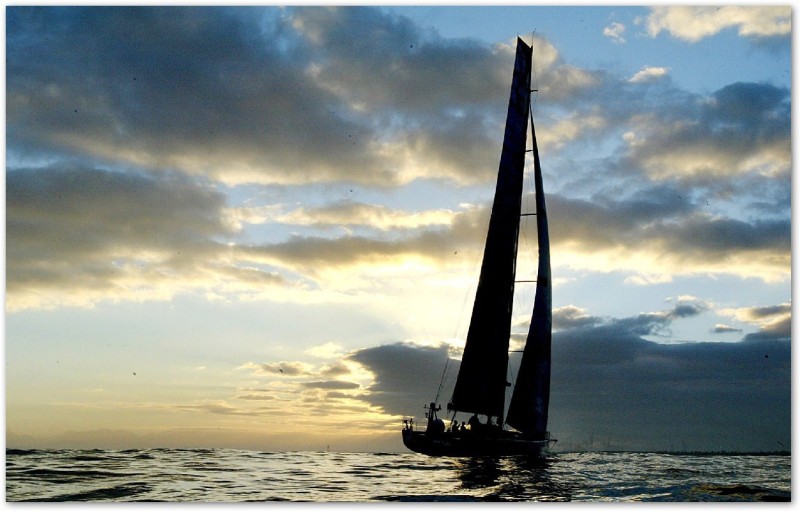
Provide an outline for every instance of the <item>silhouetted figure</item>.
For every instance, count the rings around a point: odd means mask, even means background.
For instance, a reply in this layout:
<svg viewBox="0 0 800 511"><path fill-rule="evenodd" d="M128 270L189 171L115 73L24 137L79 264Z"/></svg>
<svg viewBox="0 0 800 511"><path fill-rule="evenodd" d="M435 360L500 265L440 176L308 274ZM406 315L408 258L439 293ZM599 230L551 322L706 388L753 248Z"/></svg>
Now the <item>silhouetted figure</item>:
<svg viewBox="0 0 800 511"><path fill-rule="evenodd" d="M469 428L472 433L477 432L480 428L481 425L478 416L476 412L469 420L468 425L469 423Z"/></svg>
<svg viewBox="0 0 800 511"><path fill-rule="evenodd" d="M433 434L439 434L444 433L446 429L445 425L443 421L437 417L436 412L440 410L441 406L437 407L435 403L431 402L429 406L429 410L427 414L428 422L426 432Z"/></svg>

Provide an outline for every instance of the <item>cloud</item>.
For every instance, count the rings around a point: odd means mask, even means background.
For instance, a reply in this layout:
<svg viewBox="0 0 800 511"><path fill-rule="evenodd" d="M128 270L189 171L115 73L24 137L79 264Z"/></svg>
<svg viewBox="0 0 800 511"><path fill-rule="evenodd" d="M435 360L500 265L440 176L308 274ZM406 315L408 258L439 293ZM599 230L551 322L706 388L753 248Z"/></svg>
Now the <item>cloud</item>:
<svg viewBox="0 0 800 511"><path fill-rule="evenodd" d="M368 127L348 117L347 108L307 78L304 67L308 60L298 40L287 34L276 9L269 14L261 10L157 8L13 9L9 13L9 133L14 147L21 143L88 154L101 158L157 168L176 168L228 182L296 182L311 179L338 179L347 172L340 169L372 167L367 179L392 178L374 159L374 140ZM315 151L307 151L303 140L314 140ZM29 56L41 63L36 69L29 67Z"/></svg>
<svg viewBox="0 0 800 511"><path fill-rule="evenodd" d="M561 307L555 308L552 313L553 321L553 327L555 330L570 329L595 325L601 321L600 318L589 316L586 310L572 305L567 305Z"/></svg>
<svg viewBox="0 0 800 511"><path fill-rule="evenodd" d="M42 169L10 169L7 179L8 298L9 310L70 304L88 306L103 300L166 300L181 292L201 291L225 299L282 288L282 300L298 300L305 291L289 292L300 282L333 290L351 289L376 276L423 274L442 270L466 276L468 262L479 253L489 205L463 207L455 211L439 210L408 212L370 205L339 202L314 209L297 209L290 215L298 224L313 223L331 213L338 221L369 228L363 234L334 237L295 235L276 243L250 244L236 242L245 220L232 218L224 196L208 185L180 174L151 174L53 167ZM647 187L615 200L599 196L591 200L569 198L555 194L548 195L555 263L574 268L627 271L631 282L648 284L683 274L711 274L756 275L772 281L788 278L790 221L778 219L732 219L704 213L695 201L681 197L682 189L666 184ZM368 211L381 213L370 223ZM288 220L283 212L272 218Z"/></svg>
<svg viewBox="0 0 800 511"><path fill-rule="evenodd" d="M445 364L448 360L448 346L430 347L417 346L412 344L396 343L361 349L348 356L348 360L358 363L374 374L374 381L368 388L369 393L363 397L372 404L379 407L389 414L398 415L418 414L423 405L434 399ZM448 398L442 394L442 399Z"/></svg>
<svg viewBox="0 0 800 511"><path fill-rule="evenodd" d="M716 324L711 331L713 333L719 333L723 334L726 333L738 333L742 332L742 329L723 324Z"/></svg>
<svg viewBox="0 0 800 511"><path fill-rule="evenodd" d="M310 348L304 351L314 357L321 358L334 358L341 354L342 346L337 343L331 342L327 342L327 343Z"/></svg>
<svg viewBox="0 0 800 511"><path fill-rule="evenodd" d="M333 390L347 390L356 389L360 387L358 383L349 382L338 380L328 380L324 381L315 381L303 382L302 386L306 388Z"/></svg>
<svg viewBox="0 0 800 511"><path fill-rule="evenodd" d="M572 305L555 310L553 319L560 318L562 329L554 333L550 430L559 440L558 448L667 449L774 450L790 438L791 353L788 339L780 340L724 343L696 342L677 344L660 344L641 337L662 332L674 321L701 313L707 305L685 296L671 309L624 318L594 318ZM356 351L348 358L363 365L376 376L368 400L390 413L422 417L422 406L432 399L440 381L447 357L447 347L423 347L407 343L385 345ZM449 397L459 362L451 359L445 386L439 400L443 404ZM665 415L676 419L664 422Z"/></svg>
<svg viewBox="0 0 800 511"><path fill-rule="evenodd" d="M250 409L245 409L231 405L223 400L212 401L208 400L201 403L186 405L175 405L174 408L178 410L205 413L224 415L245 416L257 416L267 412Z"/></svg>
<svg viewBox="0 0 800 511"><path fill-rule="evenodd" d="M591 200L569 199L557 195L548 197L548 212L550 220L552 249L561 263L575 268L632 271L646 276L661 275L688 275L702 273L758 276L768 280L788 279L791 225L789 220L739 220L717 217L698 211L675 191L664 195L665 187L654 187L626 200Z"/></svg>
<svg viewBox="0 0 800 511"><path fill-rule="evenodd" d="M558 151L576 140L584 139L590 137L594 134L601 134L608 126L608 120L601 116L596 114L588 114L580 113L560 120L548 126L547 130L541 133L537 133L537 144L542 152L553 151Z"/></svg>
<svg viewBox="0 0 800 511"><path fill-rule="evenodd" d="M250 369L254 370L256 374L264 375L269 374L278 375L276 374L284 375L288 377L297 377L308 376L314 374L310 364L299 362L281 362L258 364L249 362L239 367L239 369Z"/></svg>
<svg viewBox="0 0 800 511"><path fill-rule="evenodd" d="M132 172L114 172L82 167L59 167L37 169L10 169L7 173L7 288L9 309L91 304L101 299L126 300L167 299L182 289L215 285L206 271L214 267L227 276L247 270L230 266L224 258L228 248L221 241L234 235L234 230L221 219L226 198L211 187L183 175L162 173L156 176ZM281 278L271 273L248 271L250 278L258 278L264 284L280 284Z"/></svg>
<svg viewBox="0 0 800 511"><path fill-rule="evenodd" d="M78 155L154 169L170 168L228 183L296 184L344 181L379 187L395 186L419 178L445 178L466 182L489 180L496 165L497 142L513 51L509 44L490 48L470 40L445 40L414 26L408 19L367 8L80 8L58 9L19 7L9 10L7 119L10 153L23 162L37 151Z"/></svg>
<svg viewBox="0 0 800 511"><path fill-rule="evenodd" d="M612 24L604 28L603 33L604 36L607 37L617 44L624 44L626 41L622 35L625 30L625 26L621 23L617 22L613 22Z"/></svg>
<svg viewBox="0 0 800 511"><path fill-rule="evenodd" d="M791 7L787 6L659 6L651 8L651 12L647 19L647 32L652 37L656 37L663 29L674 37L693 43L710 36L714 35L727 28L737 28L740 36L749 38L788 37L791 33Z"/></svg>
<svg viewBox="0 0 800 511"><path fill-rule="evenodd" d="M628 81L632 83L640 83L654 81L666 77L670 69L663 67L646 66L631 77Z"/></svg>
<svg viewBox="0 0 800 511"><path fill-rule="evenodd" d="M745 335L745 341L766 341L770 340L787 341L791 339L791 317L792 311L790 303L784 303L774 306L752 307L733 309L724 309L719 311L721 314L733 317L741 321L755 325L760 329L756 332Z"/></svg>
<svg viewBox="0 0 800 511"><path fill-rule="evenodd" d="M277 399L275 396L264 394L247 394L243 395L237 396L237 399L245 400L258 401L269 401Z"/></svg>
<svg viewBox="0 0 800 511"><path fill-rule="evenodd" d="M617 200L600 195L590 200L568 198L557 194L548 195L553 251L555 264L584 269L632 272L638 284L660 282L678 275L707 274L727 274L759 277L772 281L788 278L790 254L790 221L785 219L755 219L741 220L710 214L694 201L682 196L682 188L666 184L649 186ZM314 278L323 278L320 268L346 270L351 274L372 266L401 267L403 263L415 260L443 269L460 262L452 256L455 251L479 253L488 209L484 207L465 210L454 215L450 226L440 227L381 237L355 235L333 238L313 236L295 236L284 242L241 248L243 259L291 268Z"/></svg>
<svg viewBox="0 0 800 511"><path fill-rule="evenodd" d="M343 200L315 207L298 206L288 211L286 205L274 205L258 208L241 207L231 212L231 216L239 223L261 224L266 223L278 223L297 226L337 228L362 226L385 231L396 229L416 229L430 226L450 224L456 212L447 210L436 210L411 212L394 209L378 204L370 204L349 200Z"/></svg>
<svg viewBox="0 0 800 511"><path fill-rule="evenodd" d="M14 7L8 13L8 118L9 184L8 277L9 309L95 304L103 300L166 300L180 293L199 292L211 300L264 298L307 301L315 294L369 289L381 278L445 273L463 279L466 257L480 253L489 204L455 208L449 196L427 209L404 210L386 205L391 189L414 180L445 179L458 184L490 183L495 174L513 50L510 44L485 45L473 40L448 40L412 24L408 19L367 8L126 9ZM647 67L632 78L569 66L549 40L534 38L538 79L537 132L543 149L555 264L566 268L626 272L627 283L642 285L667 282L677 275L728 274L782 281L789 277L791 142L790 90L767 84L734 83L708 95L687 93L663 78L666 68ZM305 187L337 182L380 188L369 200L335 200L320 204L229 204L243 189L222 183L286 183L292 194L307 196ZM65 216L49 198L65 185L70 208ZM624 145L617 151L596 153L596 148L611 143ZM71 179L85 184L82 190L67 186ZM469 198L474 190L452 187Z"/></svg>
<svg viewBox="0 0 800 511"><path fill-rule="evenodd" d="M736 83L723 88L706 98L698 98L692 111L684 110L677 116L664 110L660 118L649 115L631 119L632 142L629 146L630 166L643 169L653 179L687 178L734 177L748 173L756 173L766 177L787 175L791 167L789 118L790 114L789 91L768 84ZM684 103L681 109L691 105Z"/></svg>

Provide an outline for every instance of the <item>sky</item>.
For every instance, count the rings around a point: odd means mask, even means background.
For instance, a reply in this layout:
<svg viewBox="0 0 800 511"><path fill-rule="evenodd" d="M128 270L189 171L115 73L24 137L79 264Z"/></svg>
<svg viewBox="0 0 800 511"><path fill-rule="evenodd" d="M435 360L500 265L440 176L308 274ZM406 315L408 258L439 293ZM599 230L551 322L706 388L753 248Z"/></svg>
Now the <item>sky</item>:
<svg viewBox="0 0 800 511"><path fill-rule="evenodd" d="M554 320L550 425L557 449L782 450L791 446L791 8L762 6L542 7L367 6L357 7L6 7L6 441L8 447L225 447L266 450L404 451L400 438L403 417L422 417L445 375L438 402L447 403L454 382L475 292L499 158L517 35L534 45L533 105L550 224ZM521 283L514 305L512 349L520 349L534 292ZM535 274L535 221L521 232L518 279ZM519 359L511 353L511 379Z"/></svg>

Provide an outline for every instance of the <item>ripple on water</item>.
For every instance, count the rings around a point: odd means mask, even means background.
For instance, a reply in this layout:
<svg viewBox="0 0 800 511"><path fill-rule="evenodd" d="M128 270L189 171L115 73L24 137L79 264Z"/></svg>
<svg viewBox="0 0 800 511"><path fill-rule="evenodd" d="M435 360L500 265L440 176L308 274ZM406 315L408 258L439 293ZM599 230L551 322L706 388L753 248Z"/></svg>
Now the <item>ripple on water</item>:
<svg viewBox="0 0 800 511"><path fill-rule="evenodd" d="M301 453L276 453L229 450L150 449L118 451L40 450L6 450L6 489L8 501L159 501L182 502L290 501L305 502L458 502L517 501L789 501L791 497L791 460L790 456L760 457L666 455L626 453L564 453L545 463L531 463L523 459L458 459L434 458L413 454L358 454L315 452Z"/></svg>
<svg viewBox="0 0 800 511"><path fill-rule="evenodd" d="M45 498L32 498L24 500L30 502L46 502L75 501L130 500L130 498L150 491L151 487L148 484L140 482L131 482L104 488L83 491L81 492L63 494Z"/></svg>

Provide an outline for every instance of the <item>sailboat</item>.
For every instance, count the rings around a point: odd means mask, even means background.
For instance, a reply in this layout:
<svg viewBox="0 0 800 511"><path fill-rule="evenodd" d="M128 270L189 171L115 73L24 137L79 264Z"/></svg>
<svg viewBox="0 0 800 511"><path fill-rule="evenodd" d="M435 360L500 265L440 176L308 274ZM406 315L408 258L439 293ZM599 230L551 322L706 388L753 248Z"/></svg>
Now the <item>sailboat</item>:
<svg viewBox="0 0 800 511"><path fill-rule="evenodd" d="M469 426L447 428L437 414L442 408L435 400L427 406L427 426L423 431L410 419L405 419L402 434L404 445L412 451L435 456L490 456L521 455L543 457L555 441L547 430L550 385L552 300L548 226L540 163L531 108L531 91L532 47L518 38L511 90L497 181L476 296L456 384L447 408L455 417L458 412L470 413ZM539 254L535 297L527 339L507 413L504 418L508 364L513 301L521 216L536 215ZM522 213L524 159L529 151L533 156L536 213ZM531 120L532 150L526 148L528 116Z"/></svg>

